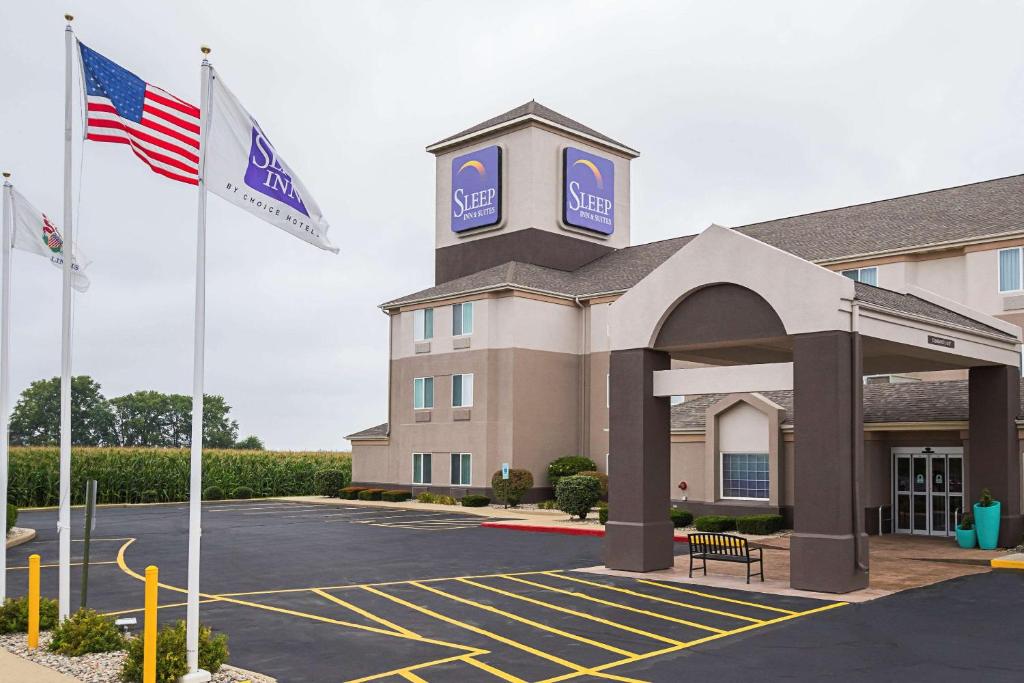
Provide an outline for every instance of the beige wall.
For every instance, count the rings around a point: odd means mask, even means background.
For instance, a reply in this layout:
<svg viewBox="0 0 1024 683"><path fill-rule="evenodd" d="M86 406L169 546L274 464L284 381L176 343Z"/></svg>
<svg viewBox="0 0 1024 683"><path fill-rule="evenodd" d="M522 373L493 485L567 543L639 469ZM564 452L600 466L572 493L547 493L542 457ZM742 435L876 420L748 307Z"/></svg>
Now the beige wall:
<svg viewBox="0 0 1024 683"><path fill-rule="evenodd" d="M398 461L390 457L390 447L387 440L380 441L352 441L352 482L401 482L400 474L397 470Z"/></svg>

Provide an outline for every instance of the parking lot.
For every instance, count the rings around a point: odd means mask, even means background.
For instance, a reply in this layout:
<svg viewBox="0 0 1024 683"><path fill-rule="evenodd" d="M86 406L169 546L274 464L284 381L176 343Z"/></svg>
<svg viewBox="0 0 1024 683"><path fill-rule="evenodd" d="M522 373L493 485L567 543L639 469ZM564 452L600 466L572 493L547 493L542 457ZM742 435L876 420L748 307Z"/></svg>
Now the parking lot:
<svg viewBox="0 0 1024 683"><path fill-rule="evenodd" d="M794 673L827 670L859 647L832 639L846 627L856 634L881 601L860 605L706 588L641 578L612 577L575 570L600 564L602 539L482 528L477 517L458 511L442 512L259 501L204 504L202 619L230 636L231 663L288 681L675 681L685 672L717 673L721 681L749 663L749 654L765 647L764 656L775 658L777 643L801 647L802 656L777 665ZM155 563L161 571L161 621L184 618L187 516L185 505L100 509L90 572L90 606L111 614L141 616L145 566ZM44 595L56 596L56 552L55 511L25 512L18 523L39 529L39 539L11 551L9 593L24 594L28 553L42 554ZM72 556L80 562L81 541L75 541ZM74 588L79 586L80 565L71 573ZM1001 589L1024 593L1018 582ZM877 622L874 634L885 633L888 625ZM937 666L932 680L943 680L943 669ZM80 511L75 510L74 527L81 529Z"/></svg>

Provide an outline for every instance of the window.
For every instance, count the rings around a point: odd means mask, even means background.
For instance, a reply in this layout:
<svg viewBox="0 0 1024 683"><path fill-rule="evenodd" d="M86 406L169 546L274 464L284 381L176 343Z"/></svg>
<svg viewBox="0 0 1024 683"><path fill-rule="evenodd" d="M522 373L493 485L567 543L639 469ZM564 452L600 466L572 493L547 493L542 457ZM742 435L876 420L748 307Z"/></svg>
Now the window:
<svg viewBox="0 0 1024 683"><path fill-rule="evenodd" d="M456 374L452 376L452 407L471 407L473 404L473 374Z"/></svg>
<svg viewBox="0 0 1024 683"><path fill-rule="evenodd" d="M431 453L413 453L413 484L428 484L432 483L431 459Z"/></svg>
<svg viewBox="0 0 1024 683"><path fill-rule="evenodd" d="M853 269L841 271L842 275L855 281L860 282L874 286L877 286L877 267L867 267L865 268Z"/></svg>
<svg viewBox="0 0 1024 683"><path fill-rule="evenodd" d="M428 308L413 311L414 335L414 341L423 341L432 339L433 335L433 308Z"/></svg>
<svg viewBox="0 0 1024 683"><path fill-rule="evenodd" d="M469 486L471 482L471 454L467 453L451 453L451 484L454 486Z"/></svg>
<svg viewBox="0 0 1024 683"><path fill-rule="evenodd" d="M721 494L723 498L765 500L769 499L769 466L767 453L722 453L721 474Z"/></svg>
<svg viewBox="0 0 1024 683"><path fill-rule="evenodd" d="M414 378L414 409L429 409L433 408L433 377L428 377L424 378Z"/></svg>
<svg viewBox="0 0 1024 683"><path fill-rule="evenodd" d="M1022 248L1015 248L1003 249L999 251L999 292L1005 292L1021 291L1022 287L1022 252Z"/></svg>
<svg viewBox="0 0 1024 683"><path fill-rule="evenodd" d="M453 336L471 335L473 331L473 302L453 304L453 325L452 332Z"/></svg>

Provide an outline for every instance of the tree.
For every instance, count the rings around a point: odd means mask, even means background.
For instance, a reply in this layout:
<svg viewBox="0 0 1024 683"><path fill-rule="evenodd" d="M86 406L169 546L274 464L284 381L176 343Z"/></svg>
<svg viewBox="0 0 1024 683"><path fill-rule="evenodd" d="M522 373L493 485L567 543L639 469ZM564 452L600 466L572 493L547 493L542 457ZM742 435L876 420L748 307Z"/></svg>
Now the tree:
<svg viewBox="0 0 1024 683"><path fill-rule="evenodd" d="M35 381L23 392L11 415L10 428L10 443L17 445L57 445L60 439L60 378ZM72 377L71 398L71 444L78 446L91 446L110 445L116 443L115 416L110 404L101 393L101 387L90 376Z"/></svg>
<svg viewBox="0 0 1024 683"><path fill-rule="evenodd" d="M235 449L248 450L265 450L265 446L261 440L256 435L251 435L233 445Z"/></svg>
<svg viewBox="0 0 1024 683"><path fill-rule="evenodd" d="M192 397L180 394L165 394L154 391L139 391L112 400L116 413L117 432L120 444L124 446L137 446L186 448L191 446L191 425ZM204 395L204 446L210 448L232 448L238 435L238 423L227 416L231 409L220 395Z"/></svg>

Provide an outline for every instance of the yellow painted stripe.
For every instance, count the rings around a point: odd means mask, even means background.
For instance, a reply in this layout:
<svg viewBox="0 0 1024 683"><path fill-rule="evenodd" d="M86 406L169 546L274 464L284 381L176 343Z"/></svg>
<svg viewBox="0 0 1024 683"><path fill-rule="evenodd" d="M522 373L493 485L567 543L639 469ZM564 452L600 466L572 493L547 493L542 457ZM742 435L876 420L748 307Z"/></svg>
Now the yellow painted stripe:
<svg viewBox="0 0 1024 683"><path fill-rule="evenodd" d="M90 561L89 566L110 565L116 564L116 561L100 561L96 562ZM59 563L52 563L48 564L41 564L39 568L54 568L59 567ZM10 571L17 570L27 570L29 566L15 566L6 568ZM69 566L82 566L83 562L74 562L69 564Z"/></svg>
<svg viewBox="0 0 1024 683"><path fill-rule="evenodd" d="M319 589L314 589L312 592L328 600L344 607L373 621L397 632L402 633L408 636L419 638L419 634L412 631L357 606Z"/></svg>
<svg viewBox="0 0 1024 683"><path fill-rule="evenodd" d="M599 623L645 637L673 645L683 644L682 642L620 623L608 620L594 615L583 613L564 607L500 589L468 579L460 579L459 581L476 587L518 600L571 615L578 618Z"/></svg>
<svg viewBox="0 0 1024 683"><path fill-rule="evenodd" d="M610 585L576 578L558 574L546 574L562 579L609 590L662 603L727 617L753 623L763 623L763 620L732 613L699 606L672 600Z"/></svg>
<svg viewBox="0 0 1024 683"><path fill-rule="evenodd" d="M753 607L765 610L788 614L796 614L796 611L750 602L714 595L663 583L648 580L638 579L638 582L649 585L698 596L730 603Z"/></svg>
<svg viewBox="0 0 1024 683"><path fill-rule="evenodd" d="M1013 560L997 558L993 558L990 562L991 567L996 568L1022 570L1024 570L1024 561L1018 560Z"/></svg>
<svg viewBox="0 0 1024 683"><path fill-rule="evenodd" d="M473 666L489 673L510 683L526 683L526 681L511 674L481 661L475 657L465 657L463 661Z"/></svg>
<svg viewBox="0 0 1024 683"><path fill-rule="evenodd" d="M421 677L417 675L410 670L403 670L399 672L400 676L413 683L427 683L427 681Z"/></svg>
<svg viewBox="0 0 1024 683"><path fill-rule="evenodd" d="M102 613L106 616L121 616L129 614L140 613L144 612L146 608L137 608L133 609L129 609ZM169 603L157 606L158 609L173 608L178 608L187 606L187 602L179 602L175 603ZM213 598L209 598L200 600L200 604L204 604L219 601Z"/></svg>
<svg viewBox="0 0 1024 683"><path fill-rule="evenodd" d="M372 681L388 678L397 675L402 675L403 672L408 672L429 667L467 659L468 655L459 655L425 662L412 666L395 669L357 679L351 679L345 683L365 683Z"/></svg>
<svg viewBox="0 0 1024 683"><path fill-rule="evenodd" d="M636 653L583 636L559 629L486 604L477 602L427 585L411 582L412 585L427 591L454 601L474 607L481 610L496 614L520 623L572 640L628 657L635 656Z"/></svg>
<svg viewBox="0 0 1024 683"><path fill-rule="evenodd" d="M580 592L570 591L510 575L502 578L567 595L572 597L647 616L688 626L715 633L724 633L726 629L721 629L683 619L605 600Z"/></svg>

